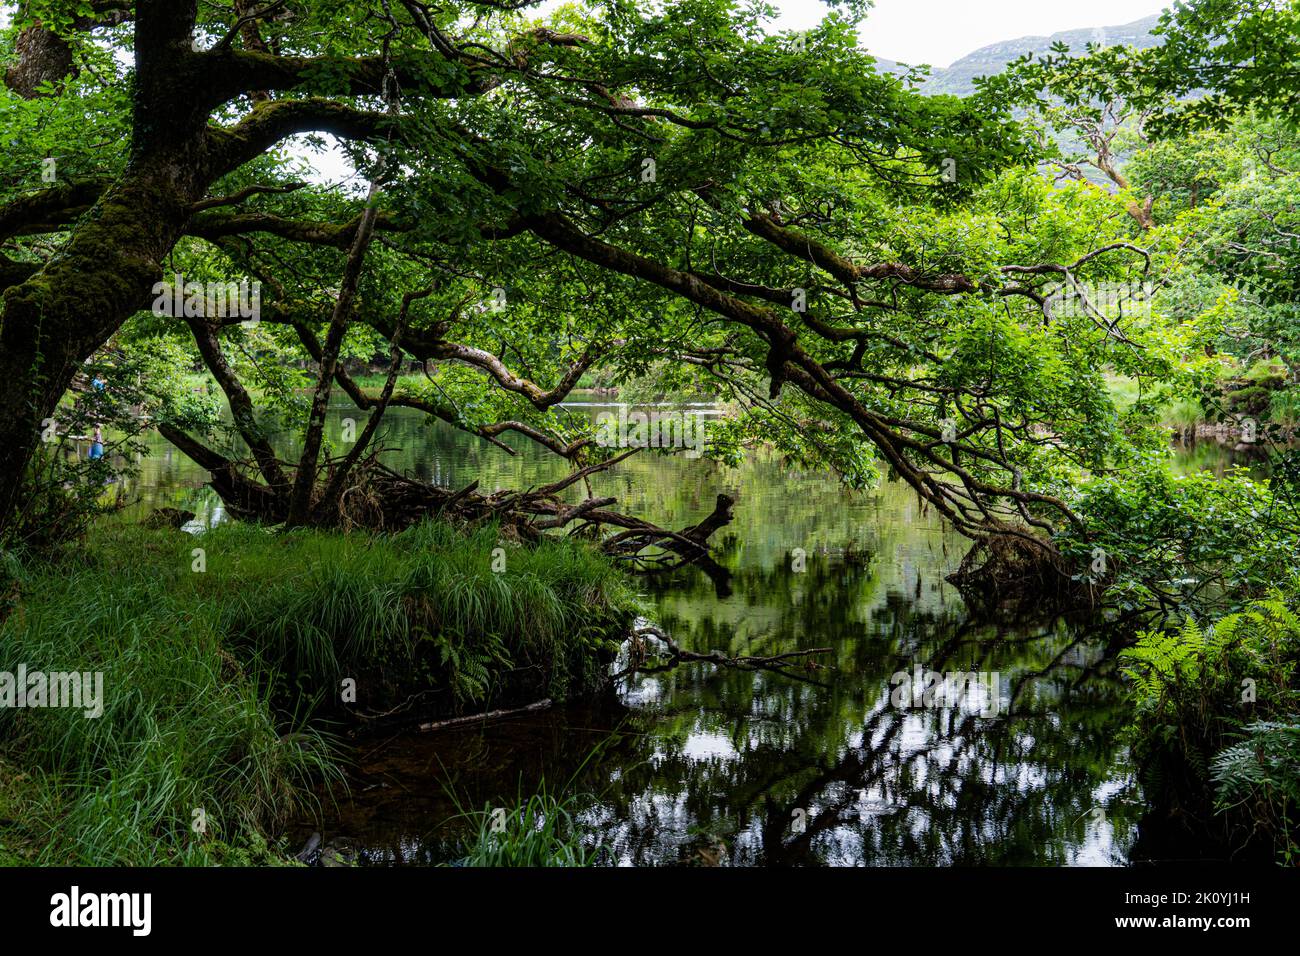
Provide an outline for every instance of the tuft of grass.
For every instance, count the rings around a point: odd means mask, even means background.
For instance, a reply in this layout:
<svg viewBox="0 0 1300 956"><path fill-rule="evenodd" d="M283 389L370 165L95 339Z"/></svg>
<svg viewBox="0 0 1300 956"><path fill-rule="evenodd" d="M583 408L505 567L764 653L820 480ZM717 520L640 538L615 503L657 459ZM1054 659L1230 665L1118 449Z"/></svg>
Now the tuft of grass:
<svg viewBox="0 0 1300 956"><path fill-rule="evenodd" d="M494 525L463 532L444 522L427 522L399 534L385 537L296 532L270 539L247 538L247 530L209 532L209 555L233 554L228 568L209 563L210 585L232 592L222 602L221 631L246 660L255 658L263 669L292 677L301 698L337 688L341 677L354 677L374 708L391 705L410 694L413 674L421 687L442 692L451 710L488 706L508 694L534 693L560 700L593 690L604 681L604 664L637 611L637 602L620 571L585 544L559 539L531 547L502 541Z"/></svg>
<svg viewBox="0 0 1300 956"><path fill-rule="evenodd" d="M481 810L462 813L474 826L475 834L459 864L471 867L586 867L598 865L602 854L602 848L584 845L576 822L583 800L578 794L549 792L543 779L536 793L519 797L512 807L496 808L487 805Z"/></svg>
<svg viewBox="0 0 1300 956"><path fill-rule="evenodd" d="M577 783L588 767L599 760L607 748L619 738L615 732L594 746L559 789L549 787L543 775L533 793L525 794L521 777L515 797L508 806L494 807L489 803L480 810L467 810L450 785L447 791L459 812L447 823L466 822L472 836L463 843L463 855L453 865L475 867L586 867L599 865L608 859L605 846L584 841L578 819L583 809L599 800L599 795L582 792Z"/></svg>

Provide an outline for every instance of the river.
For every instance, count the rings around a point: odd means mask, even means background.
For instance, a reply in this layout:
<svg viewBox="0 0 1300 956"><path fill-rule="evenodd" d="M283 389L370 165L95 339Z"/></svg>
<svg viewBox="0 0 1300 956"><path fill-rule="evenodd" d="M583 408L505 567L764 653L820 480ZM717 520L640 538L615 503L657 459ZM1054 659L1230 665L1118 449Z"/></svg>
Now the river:
<svg viewBox="0 0 1300 956"><path fill-rule="evenodd" d="M587 794L580 831L613 864L850 865L1125 865L1132 857L1145 807L1121 735L1128 715L1114 657L1115 635L1091 622L975 623L945 577L967 548L899 482L865 493L848 492L828 475L800 472L769 451L752 451L738 468L646 451L593 480L594 493L619 497L619 509L677 528L706 517L723 491L736 498L735 520L713 539L727 580L690 568L641 581L654 621L686 649L759 656L830 647L819 668L777 673L689 663L622 682L606 699L467 728L366 738L355 749L349 793L326 799L316 828L329 840L352 845L364 864L433 864L453 861L465 829L457 809L505 805L539 787ZM478 479L482 489L525 487L562 476L567 466L522 440L515 456L415 413L394 409L384 429L388 464L454 488ZM131 488L141 509L166 505L198 512L192 531L225 519L200 469L156 436ZM918 670L975 675L985 693L934 702L900 692ZM1189 467L1222 467L1222 456L1200 449ZM594 403L566 406L574 415L592 415L616 408ZM336 439L349 409L335 408L329 425Z"/></svg>

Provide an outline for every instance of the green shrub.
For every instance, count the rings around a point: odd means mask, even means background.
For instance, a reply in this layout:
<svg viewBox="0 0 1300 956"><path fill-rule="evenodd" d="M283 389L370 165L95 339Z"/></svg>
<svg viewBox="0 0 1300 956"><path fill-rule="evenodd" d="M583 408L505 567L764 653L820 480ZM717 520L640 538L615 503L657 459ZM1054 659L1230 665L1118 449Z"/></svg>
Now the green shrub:
<svg viewBox="0 0 1300 956"><path fill-rule="evenodd" d="M1177 476L1155 468L1133 478L1107 476L1087 481L1069 494L1070 503L1085 522L1083 533L1071 528L1056 539L1061 551L1074 566L1090 570L1098 548L1105 554L1105 571L1100 576L1110 602L1124 610L1157 606L1166 610L1199 615L1239 611L1248 601L1264 597L1278 582L1300 575L1300 536L1288 523L1285 503L1269 483L1254 480L1241 468L1219 477L1207 472Z"/></svg>
<svg viewBox="0 0 1300 956"><path fill-rule="evenodd" d="M1226 406L1234 412L1243 412L1255 415L1262 415L1268 411L1272 398L1272 394L1270 390L1262 386L1249 386L1244 388L1227 392L1224 397Z"/></svg>

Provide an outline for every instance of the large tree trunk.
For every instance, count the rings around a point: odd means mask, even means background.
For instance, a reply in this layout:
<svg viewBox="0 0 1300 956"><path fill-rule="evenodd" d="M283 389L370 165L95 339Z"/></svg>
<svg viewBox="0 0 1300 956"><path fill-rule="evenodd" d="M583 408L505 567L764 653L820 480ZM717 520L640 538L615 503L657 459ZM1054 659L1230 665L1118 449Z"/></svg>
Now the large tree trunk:
<svg viewBox="0 0 1300 956"><path fill-rule="evenodd" d="M16 507L23 474L39 442L44 420L56 417L57 405L81 364L114 333L131 314L153 303L152 289L163 275L163 260L183 231L190 207L207 185L197 180L196 163L169 158L169 162L135 162L122 180L110 187L91 211L74 227L66 248L39 273L0 294L0 401L5 411L0 417L0 532L8 526Z"/></svg>

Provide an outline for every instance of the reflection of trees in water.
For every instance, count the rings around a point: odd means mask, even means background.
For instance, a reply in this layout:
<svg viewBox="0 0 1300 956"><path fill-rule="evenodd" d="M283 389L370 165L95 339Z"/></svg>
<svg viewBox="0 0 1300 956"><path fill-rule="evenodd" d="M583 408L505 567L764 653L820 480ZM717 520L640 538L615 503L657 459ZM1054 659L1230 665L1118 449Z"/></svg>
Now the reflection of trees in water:
<svg viewBox="0 0 1300 956"><path fill-rule="evenodd" d="M1090 671L1096 680L1106 680L1092 666L1071 664L1071 656L1087 658L1084 640L1074 638L1033 685L1047 682L1052 692L1030 706L1014 706L1008 717L990 720L954 709L899 712L885 703L865 716L860 741L805 782L793 796L764 808L762 858L769 863L855 862L940 864L1066 862L1059 843L1094 806L1094 793L1108 779L1114 739L1079 724L1094 719L1099 701L1090 694L1081 704L1067 689ZM808 821L802 832L790 832L795 807L808 808ZM881 812L863 815L858 794L866 791ZM999 667L1021 667L1024 661L1001 656ZM1116 727L1123 716L1112 709ZM934 669L948 670L949 660Z"/></svg>
<svg viewBox="0 0 1300 956"><path fill-rule="evenodd" d="M838 668L826 693L772 674L685 667L655 678L667 711L653 718L660 729L644 753L649 763L622 778L613 806L593 818L625 863L676 861L697 828L728 842L732 862L777 864L854 863L880 864L1061 863L1083 842L1098 795L1112 781L1124 711L1103 638L1075 629L995 633L948 616L921 613L903 595L889 595L866 616L858 590L803 581L818 598L814 608L790 598L795 587L781 568L740 573L738 593L764 595L762 636L746 638L743 648L716 617L660 617L683 646L767 655L837 639ZM888 704L889 676L916 663L936 671L999 671L1012 713L991 720L955 709L897 709ZM1121 805L1107 815L1125 831L1129 815ZM809 575L835 575L844 569L809 567ZM802 832L795 831L796 811L804 811Z"/></svg>

